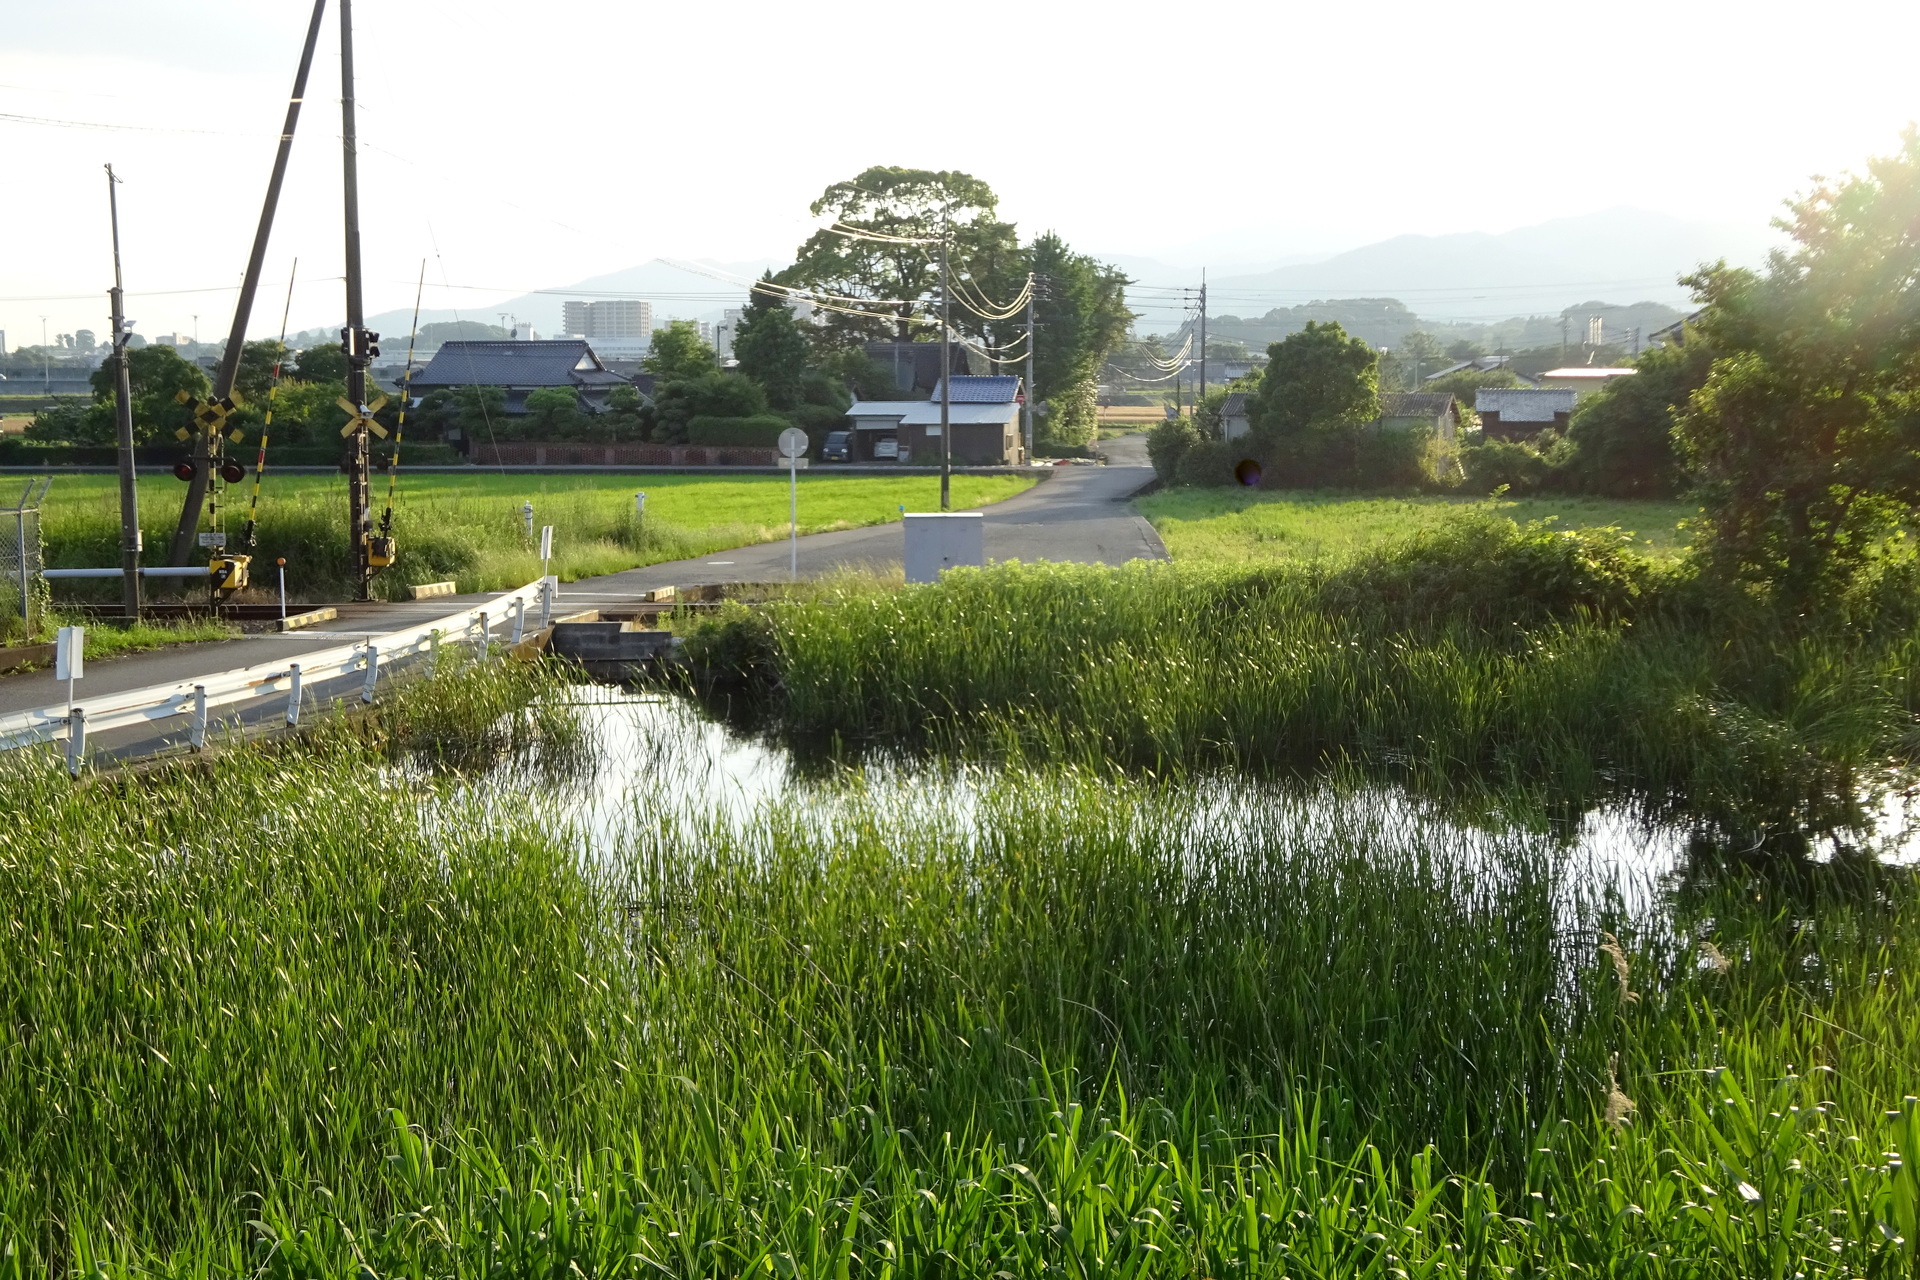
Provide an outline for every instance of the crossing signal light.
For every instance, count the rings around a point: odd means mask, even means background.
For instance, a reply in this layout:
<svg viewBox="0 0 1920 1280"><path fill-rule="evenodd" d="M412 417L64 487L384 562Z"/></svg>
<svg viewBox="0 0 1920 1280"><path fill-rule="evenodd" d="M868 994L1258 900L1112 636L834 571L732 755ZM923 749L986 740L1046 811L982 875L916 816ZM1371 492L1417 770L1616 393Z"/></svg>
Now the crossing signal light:
<svg viewBox="0 0 1920 1280"><path fill-rule="evenodd" d="M174 476L183 482L191 482L195 475L195 468L193 463L187 460L183 460L176 463L172 469Z"/></svg>
<svg viewBox="0 0 1920 1280"><path fill-rule="evenodd" d="M233 461L228 461L221 467L220 474L223 480L229 484L238 483L245 478L245 468L240 463Z"/></svg>

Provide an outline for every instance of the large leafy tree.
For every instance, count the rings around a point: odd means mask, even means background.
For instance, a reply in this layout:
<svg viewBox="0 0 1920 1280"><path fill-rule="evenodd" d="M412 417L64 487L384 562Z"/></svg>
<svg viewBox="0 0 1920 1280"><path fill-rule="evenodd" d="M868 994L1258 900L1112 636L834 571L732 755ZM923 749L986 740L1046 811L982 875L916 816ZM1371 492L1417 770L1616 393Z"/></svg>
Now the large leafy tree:
<svg viewBox="0 0 1920 1280"><path fill-rule="evenodd" d="M1766 589L1789 608L1814 609L1878 553L1890 535L1920 518L1920 234L1920 134L1909 128L1896 155L1871 161L1865 174L1817 184L1780 223L1795 245L1775 253L1762 273L1717 264L1687 279L1707 308L1698 326L1717 356L1706 381L1677 422L1676 435L1706 512L1700 550L1724 575Z"/></svg>
<svg viewBox="0 0 1920 1280"><path fill-rule="evenodd" d="M663 381L698 378L714 371L719 367L714 349L700 337L697 326L692 321L676 320L653 335L649 353L642 362L645 369Z"/></svg>
<svg viewBox="0 0 1920 1280"><path fill-rule="evenodd" d="M1091 439L1098 423L1094 389L1106 361L1126 336L1133 319L1125 301L1126 276L1115 268L1071 249L1058 234L1048 232L1036 238L1023 254L1036 280L1038 335L1035 348L1033 395L1048 407L1039 429L1047 439L1064 444L1084 444ZM1024 318L1015 318L995 327L996 344L1010 349L1024 329Z"/></svg>
<svg viewBox="0 0 1920 1280"><path fill-rule="evenodd" d="M808 338L795 321L790 308L766 291L756 290L739 322L733 346L740 373L752 378L764 389L769 403L774 409L790 410L800 403L812 353Z"/></svg>
<svg viewBox="0 0 1920 1280"><path fill-rule="evenodd" d="M341 344L336 341L315 344L299 352L293 371L295 376L306 382L344 382L347 374L347 361Z"/></svg>
<svg viewBox="0 0 1920 1280"><path fill-rule="evenodd" d="M1635 377L1615 379L1605 390L1583 402L1574 412L1568 435L1573 451L1569 464L1574 482L1584 491L1627 498L1672 496L1681 489L1685 476L1673 443L1675 419L1706 380L1712 364L1712 348L1696 333L1689 333L1682 343L1649 349L1637 359Z"/></svg>
<svg viewBox="0 0 1920 1280"><path fill-rule="evenodd" d="M938 248L925 242L951 234L950 268L963 284L981 291L988 301L1005 301L1007 284L1023 277L1013 226L997 219L997 197L986 183L965 173L876 166L847 181L832 184L809 208L813 216L831 218L831 225L814 233L798 250L795 263L777 275L778 282L831 296L840 311L826 311L826 328L841 338L910 341L937 331L924 323L938 313ZM973 334L984 334L987 321L956 305L951 316L956 329Z"/></svg>
<svg viewBox="0 0 1920 1280"><path fill-rule="evenodd" d="M1378 354L1366 341L1349 336L1337 322L1308 322L1304 329L1268 346L1269 362L1248 405L1250 426L1277 437L1314 429L1329 430L1352 429L1378 417Z"/></svg>

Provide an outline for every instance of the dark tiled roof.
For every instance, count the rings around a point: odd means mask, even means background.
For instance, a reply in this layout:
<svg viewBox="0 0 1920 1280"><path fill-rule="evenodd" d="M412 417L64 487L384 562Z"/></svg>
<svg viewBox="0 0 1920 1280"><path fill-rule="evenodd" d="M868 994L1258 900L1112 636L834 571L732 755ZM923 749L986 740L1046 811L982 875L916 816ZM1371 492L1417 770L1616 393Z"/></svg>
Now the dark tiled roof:
<svg viewBox="0 0 1920 1280"><path fill-rule="evenodd" d="M1571 389L1507 388L1482 388L1476 392L1475 408L1479 413L1498 412L1502 423L1552 423L1558 413L1569 413L1574 409L1577 393Z"/></svg>
<svg viewBox="0 0 1920 1280"><path fill-rule="evenodd" d="M1222 407L1222 416L1245 416L1248 396L1246 392L1232 392L1226 398Z"/></svg>
<svg viewBox="0 0 1920 1280"><path fill-rule="evenodd" d="M1408 417L1436 417L1449 411L1455 399L1448 393L1384 393L1379 396L1381 418Z"/></svg>
<svg viewBox="0 0 1920 1280"><path fill-rule="evenodd" d="M1020 389L1021 379L1016 376L955 376L952 380L952 403L995 404L1013 402ZM939 400L941 396L941 387L936 385L932 399Z"/></svg>
<svg viewBox="0 0 1920 1280"><path fill-rule="evenodd" d="M930 391L940 377L940 344L936 342L917 343L869 342L864 347L870 360L894 372L896 380L896 389ZM952 366L956 373L970 372L972 367L966 348L957 342L950 347Z"/></svg>
<svg viewBox="0 0 1920 1280"><path fill-rule="evenodd" d="M619 377L605 372L584 339L523 341L452 341L441 345L424 373L413 379L416 387L453 386L552 387L582 385L613 385L605 380Z"/></svg>

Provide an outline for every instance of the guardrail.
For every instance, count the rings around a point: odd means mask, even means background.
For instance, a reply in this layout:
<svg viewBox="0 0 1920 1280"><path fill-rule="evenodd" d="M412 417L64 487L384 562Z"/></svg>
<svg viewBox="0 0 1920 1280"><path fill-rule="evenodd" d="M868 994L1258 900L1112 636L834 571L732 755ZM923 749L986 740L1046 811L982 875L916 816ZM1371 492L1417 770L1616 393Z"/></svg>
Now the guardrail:
<svg viewBox="0 0 1920 1280"><path fill-rule="evenodd" d="M0 750L66 739L68 768L77 774L83 762L87 734L157 724L185 718L189 741L195 749L204 747L212 710L284 692L286 724L299 724L303 685L364 671L360 700L371 704L382 667L423 652L435 657L443 639L473 643L484 650L495 624L513 622L512 644L526 635L529 605L538 604L537 627L550 625L558 578L545 577L484 604L366 640L301 655L297 660L254 665L194 679L92 698L74 703L0 716Z"/></svg>

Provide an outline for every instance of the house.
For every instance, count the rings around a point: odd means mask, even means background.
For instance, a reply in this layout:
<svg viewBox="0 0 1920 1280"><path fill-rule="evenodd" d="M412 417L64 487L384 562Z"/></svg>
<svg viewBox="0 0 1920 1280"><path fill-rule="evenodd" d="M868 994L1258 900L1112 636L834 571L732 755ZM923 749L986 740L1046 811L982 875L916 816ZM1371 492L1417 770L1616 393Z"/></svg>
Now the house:
<svg viewBox="0 0 1920 1280"><path fill-rule="evenodd" d="M916 343L908 342L869 342L864 345L869 361L891 371L896 390L910 394L931 393L941 377L940 360L941 345L937 342ZM950 345L953 368L957 375L972 374L973 365L966 347L958 342Z"/></svg>
<svg viewBox="0 0 1920 1280"><path fill-rule="evenodd" d="M1452 444L1457 436L1459 421L1459 411L1456 399L1451 394L1434 392L1384 393L1379 396L1380 414L1374 425L1385 430L1405 429L1419 426L1428 428L1444 444Z"/></svg>
<svg viewBox="0 0 1920 1280"><path fill-rule="evenodd" d="M1602 390L1616 380L1634 375L1637 371L1633 368L1613 367L1571 366L1547 371L1536 378L1537 385L1548 388L1574 390L1578 400L1583 400Z"/></svg>
<svg viewBox="0 0 1920 1280"><path fill-rule="evenodd" d="M1221 413L1222 433L1224 440L1231 441L1247 435L1250 431L1247 402L1249 393L1233 392L1228 395L1223 403Z"/></svg>
<svg viewBox="0 0 1920 1280"><path fill-rule="evenodd" d="M1425 382L1463 372L1484 372L1507 367L1511 357L1504 355L1484 355L1453 363L1431 373L1424 373L1420 381Z"/></svg>
<svg viewBox="0 0 1920 1280"><path fill-rule="evenodd" d="M1535 388L1482 388L1476 392L1475 408L1480 418L1484 434L1489 437L1511 440L1529 439L1547 429L1565 430L1577 400L1577 392L1571 389Z"/></svg>
<svg viewBox="0 0 1920 1280"><path fill-rule="evenodd" d="M607 369L585 339L539 340L448 341L439 348L424 372L413 379L413 390L423 394L434 390L473 386L500 387L506 392L505 413L525 414L527 395L532 391L554 387L572 387L590 408L603 408L608 393L616 387L632 385L628 379Z"/></svg>
<svg viewBox="0 0 1920 1280"><path fill-rule="evenodd" d="M853 430L849 460L853 462L898 461L899 432L901 420L922 401L856 401L847 411Z"/></svg>

